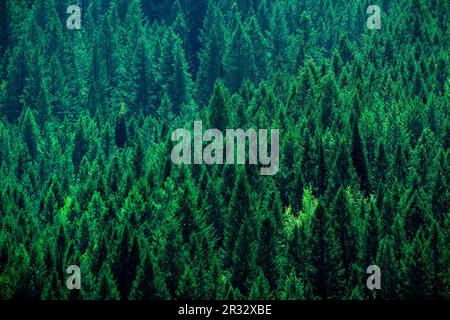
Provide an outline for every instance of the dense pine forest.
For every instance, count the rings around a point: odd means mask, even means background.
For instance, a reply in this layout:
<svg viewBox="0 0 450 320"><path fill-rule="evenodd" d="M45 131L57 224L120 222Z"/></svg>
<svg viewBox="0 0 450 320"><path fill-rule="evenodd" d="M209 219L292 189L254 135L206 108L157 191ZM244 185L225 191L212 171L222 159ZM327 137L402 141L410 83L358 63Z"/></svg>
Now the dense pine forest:
<svg viewBox="0 0 450 320"><path fill-rule="evenodd" d="M449 0L432 0L278 0L0 0L0 299L152 300L215 299L347 300L450 299L450 150ZM280 130L280 171L274 176L260 176L258 165L176 165L171 161L172 133L177 128L191 128L195 120L210 128L275 128ZM368 290L366 269L373 264L381 269L381 290ZM81 290L69 290L66 284L68 266L80 266ZM381 10L381 29L367 28L368 6L377 4ZM69 5L81 7L81 28L68 28Z"/></svg>

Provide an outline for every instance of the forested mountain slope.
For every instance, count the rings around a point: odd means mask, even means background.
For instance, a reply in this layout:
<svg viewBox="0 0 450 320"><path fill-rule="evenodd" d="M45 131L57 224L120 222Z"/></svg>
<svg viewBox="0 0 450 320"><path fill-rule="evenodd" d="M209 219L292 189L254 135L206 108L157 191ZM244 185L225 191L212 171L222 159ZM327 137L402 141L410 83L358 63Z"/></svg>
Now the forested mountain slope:
<svg viewBox="0 0 450 320"><path fill-rule="evenodd" d="M1 0L0 11L0 299L423 299L448 299L450 295L450 171L449 0L380 0L375 3L359 0L81 0L81 30L66 28L68 0ZM207 128L276 128L280 130L280 171L274 176L260 176L257 165L174 165L171 160L171 133L177 128L192 128L193 121L202 121ZM368 291L366 268L374 264L382 269L382 290ZM381 30L368 30L366 9L371 3L381 7ZM66 288L67 266L76 265L81 268L81 291Z"/></svg>

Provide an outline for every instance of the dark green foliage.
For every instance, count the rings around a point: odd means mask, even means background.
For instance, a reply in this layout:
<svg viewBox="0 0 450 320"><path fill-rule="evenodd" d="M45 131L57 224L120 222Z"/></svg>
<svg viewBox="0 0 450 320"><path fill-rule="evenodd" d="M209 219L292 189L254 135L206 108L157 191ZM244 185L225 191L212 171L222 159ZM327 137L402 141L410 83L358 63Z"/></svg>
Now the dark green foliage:
<svg viewBox="0 0 450 320"><path fill-rule="evenodd" d="M208 121L210 128L215 128L221 130L225 130L228 121L227 116L227 94L225 90L224 85L221 81L217 81L214 86L214 88L211 99L209 103L208 112L208 117L209 121Z"/></svg>
<svg viewBox="0 0 450 320"><path fill-rule="evenodd" d="M256 74L256 67L253 54L253 48L246 26L237 18L238 20L234 30L232 30L232 34L229 46L224 56L223 64L224 62L225 76L224 74L225 83L233 92L237 91L240 87L244 80L250 80L254 82Z"/></svg>
<svg viewBox="0 0 450 320"><path fill-rule="evenodd" d="M222 60L224 55L225 45L223 18L219 8L211 0L210 2L205 17L201 36L202 44L202 48L199 53L200 64L198 73L197 74L197 96L199 103L204 105L207 103L212 92L215 81L223 77L223 64Z"/></svg>

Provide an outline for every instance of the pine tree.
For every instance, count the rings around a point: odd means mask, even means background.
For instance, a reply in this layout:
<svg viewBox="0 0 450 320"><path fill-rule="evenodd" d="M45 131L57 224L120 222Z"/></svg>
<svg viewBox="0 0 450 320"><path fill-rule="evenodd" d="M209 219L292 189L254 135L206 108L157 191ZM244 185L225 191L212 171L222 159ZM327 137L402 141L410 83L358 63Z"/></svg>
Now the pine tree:
<svg viewBox="0 0 450 320"><path fill-rule="evenodd" d="M274 4L272 14L270 21L270 25L269 38L271 50L271 60L274 68L284 63L286 58L284 54L288 44L288 40L289 32L287 24L286 19L285 13L281 4Z"/></svg>
<svg viewBox="0 0 450 320"><path fill-rule="evenodd" d="M177 297L182 300L193 299L199 299L199 293L200 288L198 288L198 284L189 265L184 266L184 271L180 278L179 284L176 293Z"/></svg>
<svg viewBox="0 0 450 320"><path fill-rule="evenodd" d="M442 150L438 155L435 160L436 175L435 176L435 182L432 195L431 204L433 215L439 223L443 223L450 204L450 193L448 189L448 182L450 177L447 170L444 168L448 167L448 160L445 159L444 153Z"/></svg>
<svg viewBox="0 0 450 320"><path fill-rule="evenodd" d="M342 256L341 258L346 275L350 274L352 264L356 262L357 258L357 231L354 225L354 218L351 210L348 206L344 190L341 186L332 204L331 211L332 216L336 218L336 234L342 250Z"/></svg>
<svg viewBox="0 0 450 320"><path fill-rule="evenodd" d="M225 88L222 81L217 81L214 86L214 90L208 107L208 112L209 128L215 128L222 131L226 128L228 121L228 115L227 106L228 96Z"/></svg>
<svg viewBox="0 0 450 320"><path fill-rule="evenodd" d="M251 300L267 300L271 298L271 294L270 285L265 276L264 277L264 273L260 270L258 274L258 276L253 283L252 287L250 291L249 298Z"/></svg>
<svg viewBox="0 0 450 320"><path fill-rule="evenodd" d="M242 222L237 225L239 229L234 246L232 250L232 265L231 263L232 281L233 285L245 296L247 294L250 287L251 279L251 273L253 269L252 258L252 252L253 240L251 236L251 229L249 218L245 217Z"/></svg>
<svg viewBox="0 0 450 320"><path fill-rule="evenodd" d="M156 68L152 61L151 53L147 43L147 39L145 37L141 37L138 41L136 51L136 75L137 77L136 82L137 86L136 91L136 102L137 110L142 111L144 115L152 114L155 115L155 109L153 105L156 101L157 96L156 89L157 89Z"/></svg>
<svg viewBox="0 0 450 320"><path fill-rule="evenodd" d="M200 213L195 209L198 205L198 192L194 187L191 180L190 176L183 177L186 179L180 189L178 210L177 211L177 216L180 220L181 229L181 233L184 243L188 243L193 232L197 231L198 227Z"/></svg>
<svg viewBox="0 0 450 320"><path fill-rule="evenodd" d="M317 180L318 194L322 196L325 192L327 187L327 169L325 159L323 144L321 141L318 142L319 148L318 147L319 152L318 159Z"/></svg>
<svg viewBox="0 0 450 320"><path fill-rule="evenodd" d="M370 208L367 212L366 222L367 230L364 249L365 255L365 262L368 266L377 264L376 258L379 247L379 243L381 239L381 217L379 212L373 200L370 204Z"/></svg>
<svg viewBox="0 0 450 320"><path fill-rule="evenodd" d="M283 287L283 290L280 296L282 300L304 300L305 296L304 295L304 290L302 282L298 278L295 273L295 269L293 268L289 275L286 279L286 281Z"/></svg>
<svg viewBox="0 0 450 320"><path fill-rule="evenodd" d="M124 148L127 140L127 126L126 122L125 117L124 115L120 115L116 118L115 129L115 136L114 134L115 139L115 143L118 148Z"/></svg>
<svg viewBox="0 0 450 320"><path fill-rule="evenodd" d="M262 30L257 18L253 16L248 24L249 35L254 52L255 65L256 69L256 76L255 80L258 81L264 80L266 77L268 68L267 66L267 62L269 58L269 44Z"/></svg>
<svg viewBox="0 0 450 320"><path fill-rule="evenodd" d="M181 42L178 38L175 43L174 50L174 57L173 66L174 70L173 79L169 86L168 91L171 95L172 101L175 106L179 106L191 103L192 93L192 86L191 76L188 71L188 66L184 55L184 51L181 45ZM176 114L180 113L182 109L174 111Z"/></svg>
<svg viewBox="0 0 450 320"><path fill-rule="evenodd" d="M406 280L401 292L402 298L411 299L423 299L430 298L433 293L433 287L430 269L432 268L430 252L430 241L426 237L421 227L414 237L411 244L407 246L407 249L404 260L402 264L402 275Z"/></svg>
<svg viewBox="0 0 450 320"><path fill-rule="evenodd" d="M238 235L240 232L240 226L246 217L251 215L252 209L250 195L251 192L245 171L240 171L234 186L225 219L224 241L225 259L225 265L228 266L231 264L232 255Z"/></svg>
<svg viewBox="0 0 450 320"><path fill-rule="evenodd" d="M216 79L222 78L224 70L222 61L225 49L224 45L225 41L224 36L225 32L223 18L222 14L213 1L209 1L207 10L201 33L202 48L199 53L199 57L200 63L196 82L197 88L196 95L200 105L206 105L215 85Z"/></svg>
<svg viewBox="0 0 450 320"><path fill-rule="evenodd" d="M33 114L31 110L27 109L25 112L22 123L22 130L25 142L27 146L30 155L35 161L38 155L39 137L39 129L36 122Z"/></svg>
<svg viewBox="0 0 450 320"><path fill-rule="evenodd" d="M395 5L383 0L378 3L389 19L383 18L383 33L366 29L366 4L281 0L161 0L80 0L82 29L66 29L68 1L44 0L0 0L0 240L0 300L229 299L353 299L357 300L448 299L450 284L449 253L450 231L449 193L450 127L447 108L450 91L448 66L448 1L401 0ZM192 120L202 120L211 128L279 128L281 133L280 172L272 177L260 177L257 166L212 165L174 166L170 158L171 132L176 128L188 128ZM381 268L382 290L366 289L366 266L374 264ZM67 266L81 266L81 290L66 290ZM352 30L347 36L334 31Z"/></svg>
<svg viewBox="0 0 450 320"><path fill-rule="evenodd" d="M346 142L341 138L339 143L337 152L332 169L328 177L328 186L326 194L334 194L338 190L340 186L347 186L351 184L352 173L351 168L351 161L350 156Z"/></svg>
<svg viewBox="0 0 450 320"><path fill-rule="evenodd" d="M225 53L223 61L225 73L224 78L225 85L233 92L237 92L244 80L249 80L253 82L255 81L256 69L252 44L248 32L241 21L238 21L230 40Z"/></svg>
<svg viewBox="0 0 450 320"><path fill-rule="evenodd" d="M407 239L411 241L421 226L425 225L429 222L429 218L430 214L428 206L425 201L423 193L420 189L411 191L411 196L404 205L404 209L405 228Z"/></svg>
<svg viewBox="0 0 450 320"><path fill-rule="evenodd" d="M376 295L379 295L381 299L392 300L398 297L397 291L397 287L400 282L400 276L399 272L400 266L398 261L396 261L394 249L394 245L392 237L387 236L380 241L377 255L376 260L379 266L382 271L382 290Z"/></svg>
<svg viewBox="0 0 450 320"><path fill-rule="evenodd" d="M311 222L311 235L310 242L311 252L315 253L311 256L311 270L308 277L311 279L314 297L315 296L321 299L337 299L343 296L344 292L344 272L343 263L340 258L342 255L342 249L339 244L330 214L325 208L323 203L319 203Z"/></svg>
<svg viewBox="0 0 450 320"><path fill-rule="evenodd" d="M143 147L143 141L139 140L136 147L134 154L133 164L134 168L135 177L139 179L143 175L144 169L145 157L145 153Z"/></svg>
<svg viewBox="0 0 450 320"><path fill-rule="evenodd" d="M360 135L358 122L356 120L353 125L352 148L352 161L357 173L360 180L361 189L367 197L370 191L369 177L368 172L368 167L365 148L362 139Z"/></svg>
<svg viewBox="0 0 450 320"><path fill-rule="evenodd" d="M136 278L133 282L131 290L129 297L132 300L157 300L169 298L169 294L158 269L153 254L149 251L145 253L141 261L137 270Z"/></svg>
<svg viewBox="0 0 450 320"><path fill-rule="evenodd" d="M89 82L87 102L88 104L88 108L91 114L94 114L98 107L101 106L105 107L107 104L106 99L109 95L109 85L107 77L107 72L106 65L102 58L103 53L100 45L101 41L100 38L101 36L99 32L94 33L93 45L91 63L89 69L89 77L88 75Z"/></svg>
<svg viewBox="0 0 450 320"><path fill-rule="evenodd" d="M448 274L448 268L446 265L446 261L448 261L449 255L449 251L445 243L445 234L440 226L436 220L433 220L430 227L428 229L430 245L431 275L430 273L433 291L433 299L445 299L448 295L447 293L446 274Z"/></svg>
<svg viewBox="0 0 450 320"><path fill-rule="evenodd" d="M103 300L119 300L120 296L111 272L108 265L104 264L100 273L98 282L99 282L97 289L97 293L96 291L97 296Z"/></svg>
<svg viewBox="0 0 450 320"><path fill-rule="evenodd" d="M165 219L164 223L160 226L160 241L161 245L157 252L158 265L161 270L164 270L164 279L169 293L171 297L176 297L176 292L178 288L180 280L184 270L184 264L186 262L186 253L184 248L180 224L171 212Z"/></svg>
<svg viewBox="0 0 450 320"><path fill-rule="evenodd" d="M377 183L383 183L386 181L389 167L389 161L388 161L385 149L384 144L380 144L378 148L376 159L375 174L376 172L375 181Z"/></svg>
<svg viewBox="0 0 450 320"><path fill-rule="evenodd" d="M9 31L8 28L8 19L9 9L6 1L3 1L0 5L0 13L1 11L0 19L1 23L0 24L0 58L3 58L4 52L6 51L8 44Z"/></svg>
<svg viewBox="0 0 450 320"><path fill-rule="evenodd" d="M333 74L329 74L323 78L320 86L321 96L320 102L321 110L320 117L323 128L331 127L334 113L336 108L339 103L339 98L338 89L335 78L334 78Z"/></svg>
<svg viewBox="0 0 450 320"><path fill-rule="evenodd" d="M270 291L276 288L276 282L278 278L276 266L275 262L277 254L276 249L277 246L276 241L276 234L274 219L269 216L263 218L260 226L257 239L256 256L256 262L261 268L265 281L268 281ZM259 279L260 282L262 279ZM258 278L256 281L258 282Z"/></svg>
<svg viewBox="0 0 450 320"><path fill-rule="evenodd" d="M189 39L190 47L192 51L187 53L188 57L189 63L192 67L192 71L195 73L197 72L199 63L198 59L198 55L196 55L201 46L200 43L199 35L202 25L203 19L204 19L208 4L208 0L192 1L188 0L184 0L183 3L184 3L183 7L185 10L188 25L189 33Z"/></svg>
<svg viewBox="0 0 450 320"><path fill-rule="evenodd" d="M17 121L24 107L23 104L22 94L25 87L25 77L28 71L28 67L26 61L25 48L22 46L16 46L13 51L10 62L8 65L7 74L6 95L3 107L2 114L6 115L7 120L11 122Z"/></svg>
<svg viewBox="0 0 450 320"><path fill-rule="evenodd" d="M163 89L168 95L173 105L173 109L172 112L176 115L180 114L182 105L191 103L192 93L192 83L191 76L188 71L188 67L180 38L176 35L172 29L169 29L165 34L162 44L161 53L161 61L160 66L161 74L161 78L163 82Z"/></svg>

